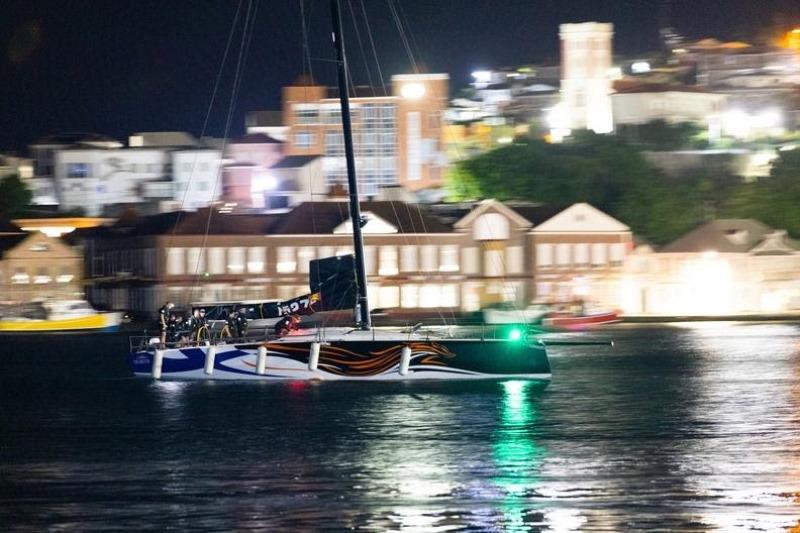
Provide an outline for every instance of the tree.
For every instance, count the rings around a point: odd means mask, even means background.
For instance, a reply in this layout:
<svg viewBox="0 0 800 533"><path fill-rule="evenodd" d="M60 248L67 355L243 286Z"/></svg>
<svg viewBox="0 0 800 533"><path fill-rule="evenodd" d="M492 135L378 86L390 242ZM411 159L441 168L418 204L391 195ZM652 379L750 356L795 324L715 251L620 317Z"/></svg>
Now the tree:
<svg viewBox="0 0 800 533"><path fill-rule="evenodd" d="M453 199L483 198L490 197L502 200L518 199L557 205L567 205L577 202L587 202L625 222L637 233L658 244L668 242L702 222L707 185L701 180L674 180L666 178L650 166L636 148L617 136L602 136L587 132L576 132L570 141L562 144L550 144L534 139L525 139L460 162L450 176L448 188Z"/></svg>
<svg viewBox="0 0 800 533"><path fill-rule="evenodd" d="M774 163L769 177L750 183L743 183L732 192L725 202L724 211L726 215L744 218L755 218L777 229L786 229L793 237L800 237L800 177L800 150L779 152L779 157Z"/></svg>
<svg viewBox="0 0 800 533"><path fill-rule="evenodd" d="M17 217L21 215L26 211L30 204L32 199L32 193L26 186L18 175L10 175L0 179L0 212L11 218Z"/></svg>

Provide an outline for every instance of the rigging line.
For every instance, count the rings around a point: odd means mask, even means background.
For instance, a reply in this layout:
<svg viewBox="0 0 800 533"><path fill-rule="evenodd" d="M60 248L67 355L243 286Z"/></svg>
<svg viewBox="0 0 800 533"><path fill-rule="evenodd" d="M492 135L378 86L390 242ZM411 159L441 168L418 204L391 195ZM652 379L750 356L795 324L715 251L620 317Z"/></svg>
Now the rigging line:
<svg viewBox="0 0 800 533"><path fill-rule="evenodd" d="M217 95L225 65L226 64L235 31L239 18L243 0L239 0L232 24L229 33L221 62L218 71L212 93L206 113L200 135L201 141L206 132L210 117ZM180 222L183 210L196 166L197 160L197 154L195 156L180 206L180 209L173 226L172 235L177 231L177 227ZM199 266L199 259L195 271L195 275Z"/></svg>
<svg viewBox="0 0 800 533"><path fill-rule="evenodd" d="M364 65L366 73L373 96L377 96L376 91L366 55L364 49L356 15L352 5L352 0L348 0L348 5L351 15L359 48Z"/></svg>
<svg viewBox="0 0 800 533"><path fill-rule="evenodd" d="M302 46L303 50L302 55L302 71L304 75L307 71L309 75L313 80L313 73L308 34L308 26L310 23L311 10L314 4L309 5L308 15L306 15L305 6L305 0L300 0L299 2L301 18L301 30Z"/></svg>
<svg viewBox="0 0 800 533"><path fill-rule="evenodd" d="M393 0L387 0L387 4L388 4L400 36L401 40L412 63L412 67L415 73L420 73L416 62L403 26L393 2Z"/></svg>
<svg viewBox="0 0 800 533"><path fill-rule="evenodd" d="M410 37L411 44L418 58L421 58L422 55L420 51L420 48L417 43L414 32L411 31L411 26L409 22L403 7L401 0L397 0L397 8L400 14L402 20L407 28L407 32Z"/></svg>
<svg viewBox="0 0 800 533"><path fill-rule="evenodd" d="M248 5L244 23L242 30L242 35L234 77L234 82L232 88L221 150L224 155L227 148L231 124L241 82L243 68L249 47L250 39L255 23L255 11L253 7L254 0L248 0ZM201 249L206 249L210 227L211 219L214 209L209 205L208 214ZM219 178L215 183L212 192L212 197L215 197L219 182ZM195 283L192 289L192 293L199 281L199 276L195 275ZM255 0L257 10L257 4L258 0Z"/></svg>
<svg viewBox="0 0 800 533"><path fill-rule="evenodd" d="M384 79L380 65L371 28L365 7L364 0L359 0L361 9L364 19L372 51L378 71L382 89L384 93L384 96L388 96L386 85Z"/></svg>

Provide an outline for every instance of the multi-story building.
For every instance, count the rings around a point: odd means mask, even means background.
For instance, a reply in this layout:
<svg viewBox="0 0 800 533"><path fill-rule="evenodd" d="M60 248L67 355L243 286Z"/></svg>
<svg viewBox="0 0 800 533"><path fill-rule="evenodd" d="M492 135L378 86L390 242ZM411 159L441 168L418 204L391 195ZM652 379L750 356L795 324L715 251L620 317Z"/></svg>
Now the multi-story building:
<svg viewBox="0 0 800 533"><path fill-rule="evenodd" d="M448 103L448 74L393 75L390 93L383 89L354 88L355 94L351 99L351 112L356 160L361 195L375 196L380 186L400 184L412 191L441 186L446 165L442 143L442 128L443 112ZM307 81L283 89L283 120L288 129L286 148L286 155L321 155L328 185L340 184L346 181L346 170L340 108L336 91Z"/></svg>
<svg viewBox="0 0 800 533"><path fill-rule="evenodd" d="M651 121L660 120L672 123L689 122L701 125L710 132L719 135L726 99L725 95L712 93L703 87L682 85L661 84L620 81L614 84L615 92L611 96L615 126L644 124Z"/></svg>
<svg viewBox="0 0 800 533"><path fill-rule="evenodd" d="M79 251L74 249L57 237L51 237L39 231L26 232L8 221L0 220L0 301L19 303L37 299L56 298L66 299L80 297L83 292L82 281L83 259Z"/></svg>
<svg viewBox="0 0 800 533"><path fill-rule="evenodd" d="M488 200L471 206L450 206L434 211L423 206L395 201L363 201L366 267L372 308L435 308L472 311L492 302L509 301L523 306L534 300L592 299L605 306L618 306L621 268L632 241L630 229L586 204L577 204L566 210ZM152 312L167 299L178 302L272 298L286 299L308 292L309 260L352 252L352 228L346 201L332 200L303 203L282 214L220 214L218 210L160 214L135 220L123 219L114 226L83 231L88 292L96 303L118 309Z"/></svg>

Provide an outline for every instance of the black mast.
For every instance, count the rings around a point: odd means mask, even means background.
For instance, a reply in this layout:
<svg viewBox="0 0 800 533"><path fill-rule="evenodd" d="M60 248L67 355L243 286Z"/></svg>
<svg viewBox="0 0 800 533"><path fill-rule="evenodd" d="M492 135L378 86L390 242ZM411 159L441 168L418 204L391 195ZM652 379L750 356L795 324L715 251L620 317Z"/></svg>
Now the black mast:
<svg viewBox="0 0 800 533"><path fill-rule="evenodd" d="M331 9L333 24L333 38L337 54L337 70L345 152L347 169L350 216L352 224L358 290L357 305L360 319L359 324L362 329L368 330L371 326L367 295L367 283L364 256L363 238L361 230L361 220L352 137L352 130L349 101L349 90L347 78L346 63L339 0L331 0Z"/></svg>

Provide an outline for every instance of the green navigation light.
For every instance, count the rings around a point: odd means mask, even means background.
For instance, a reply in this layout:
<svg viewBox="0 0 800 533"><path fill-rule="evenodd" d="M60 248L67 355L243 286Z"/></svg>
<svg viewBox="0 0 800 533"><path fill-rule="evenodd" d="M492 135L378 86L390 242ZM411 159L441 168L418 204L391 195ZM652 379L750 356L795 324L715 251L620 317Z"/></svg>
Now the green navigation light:
<svg viewBox="0 0 800 533"><path fill-rule="evenodd" d="M516 341L520 340L522 337L522 333L520 329L514 328L509 331L509 332L508 336L509 340Z"/></svg>

